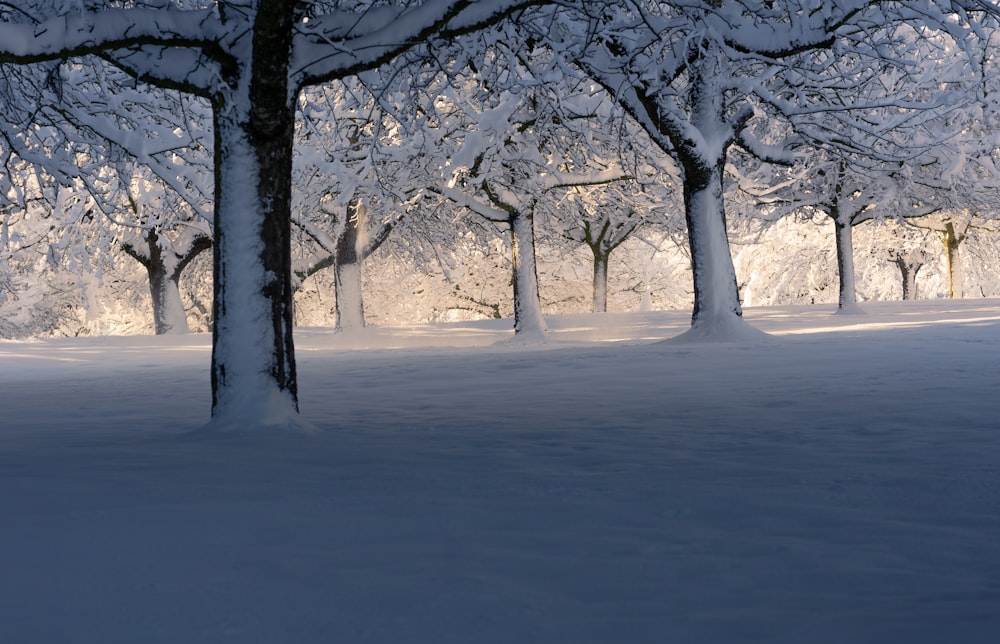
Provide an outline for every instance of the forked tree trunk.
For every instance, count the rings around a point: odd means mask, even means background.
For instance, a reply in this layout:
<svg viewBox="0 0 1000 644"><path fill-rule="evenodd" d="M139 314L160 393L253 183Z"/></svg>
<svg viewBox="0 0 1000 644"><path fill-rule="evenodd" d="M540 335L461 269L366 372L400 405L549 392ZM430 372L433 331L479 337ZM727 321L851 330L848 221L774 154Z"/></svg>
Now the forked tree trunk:
<svg viewBox="0 0 1000 644"><path fill-rule="evenodd" d="M613 227L610 218L606 218L602 221L598 220L599 225L595 226L589 220L583 223L583 241L591 251L593 258L593 281L592 296L593 312L598 313L607 312L608 284L608 267L611 253L626 240L636 228L636 224L625 222Z"/></svg>
<svg viewBox="0 0 1000 644"><path fill-rule="evenodd" d="M719 140L720 133L736 131L725 114L723 99L726 90L719 85L719 53L706 42L693 41L690 45L690 72L688 96L691 112L691 124L702 137L703 145L692 144L687 136L675 137L675 142L683 145L676 152L681 162L685 216L692 264L694 296L691 333L708 339L731 336L748 328L743 321L737 281L728 239L723 192L723 180L726 152L733 139Z"/></svg>
<svg viewBox="0 0 1000 644"><path fill-rule="evenodd" d="M123 250L143 265L147 274L154 321L154 330L157 335L172 334L185 334L189 332L186 315L180 295L179 280L184 269L197 255L211 247L211 240L206 236L199 236L194 239L189 248L184 249L184 255L178 255L172 251L166 251L161 247L159 235L154 227L146 231L144 239L148 252L144 252L129 244L123 244Z"/></svg>
<svg viewBox="0 0 1000 644"><path fill-rule="evenodd" d="M513 263L514 321L515 336L545 337L546 327L541 309L536 262L533 213L517 210L512 212L509 221L511 231Z"/></svg>
<svg viewBox="0 0 1000 644"><path fill-rule="evenodd" d="M149 286L151 295L154 320L154 330L157 335L190 333L180 293L178 280L167 274L162 266L157 269L148 268Z"/></svg>
<svg viewBox="0 0 1000 644"><path fill-rule="evenodd" d="M908 262L904 257L895 257L894 262L900 270L902 282L902 300L913 300L917 298L917 293L916 280L917 274L923 265L921 262Z"/></svg>
<svg viewBox="0 0 1000 644"><path fill-rule="evenodd" d="M148 275L154 320L154 327L156 335L171 334L187 334L189 330L179 288L179 274L168 270L162 262L151 263L145 267Z"/></svg>

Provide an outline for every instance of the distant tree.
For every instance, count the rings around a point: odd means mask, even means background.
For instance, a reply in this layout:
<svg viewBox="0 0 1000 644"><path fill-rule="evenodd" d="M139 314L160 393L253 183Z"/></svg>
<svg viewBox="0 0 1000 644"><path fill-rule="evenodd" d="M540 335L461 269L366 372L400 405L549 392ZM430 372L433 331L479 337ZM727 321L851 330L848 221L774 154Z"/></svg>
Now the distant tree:
<svg viewBox="0 0 1000 644"><path fill-rule="evenodd" d="M895 264L900 271L902 282L902 300L918 300L916 280L919 270L933 258L929 252L921 248L901 249L891 248L887 250L888 261Z"/></svg>
<svg viewBox="0 0 1000 644"><path fill-rule="evenodd" d="M360 79L347 79L317 87L303 93L296 156L293 224L319 250L294 271L301 280L327 269L332 269L335 301L335 329L347 331L365 327L362 285L362 264L382 246L421 195L420 184L427 179L418 161L421 144L419 138L402 133L400 124L393 115L406 97L393 88L381 86L381 75L372 71Z"/></svg>
<svg viewBox="0 0 1000 644"><path fill-rule="evenodd" d="M947 279L947 298L965 298L962 253L963 245L974 231L979 230L997 233L998 227L995 218L986 218L973 211L968 210L959 212L943 212L907 222L916 228L932 231L940 238L944 254Z"/></svg>
<svg viewBox="0 0 1000 644"><path fill-rule="evenodd" d="M583 243L589 248L593 256L593 285L592 289L593 311L602 313L607 311L608 281L608 265L611 253L627 240L632 233L636 231L641 222L639 215L634 209L626 206L620 219L613 220L611 213L606 210L593 219L584 218L578 237L574 239Z"/></svg>
<svg viewBox="0 0 1000 644"><path fill-rule="evenodd" d="M610 116L605 92L578 74L564 74L549 49L537 46L507 24L478 35L483 44L481 55L451 70L448 82L433 103L448 132L461 133L442 144L457 147L444 169L442 195L472 212L509 230L511 247L515 337L543 339L547 330L540 303L536 248L536 217L559 208L570 190L631 180L613 148L605 148L598 133L603 120Z"/></svg>

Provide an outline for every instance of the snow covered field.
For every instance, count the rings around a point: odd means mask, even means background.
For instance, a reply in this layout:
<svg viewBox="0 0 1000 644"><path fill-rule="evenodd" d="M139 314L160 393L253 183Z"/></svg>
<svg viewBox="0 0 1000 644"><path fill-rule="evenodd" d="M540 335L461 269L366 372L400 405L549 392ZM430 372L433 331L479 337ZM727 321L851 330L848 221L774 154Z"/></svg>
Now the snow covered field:
<svg viewBox="0 0 1000 644"><path fill-rule="evenodd" d="M371 330L349 340L320 329L301 329L297 337L302 413L320 431L313 435L261 432L222 434L199 431L209 415L209 337L123 337L0 343L0 643L75 643L630 643L995 644L1000 641L1000 300L865 304L869 316L831 316L831 307L749 309L746 317L771 338L719 345L656 343L687 328L687 312L551 317L551 342L531 347L503 344L510 321Z"/></svg>

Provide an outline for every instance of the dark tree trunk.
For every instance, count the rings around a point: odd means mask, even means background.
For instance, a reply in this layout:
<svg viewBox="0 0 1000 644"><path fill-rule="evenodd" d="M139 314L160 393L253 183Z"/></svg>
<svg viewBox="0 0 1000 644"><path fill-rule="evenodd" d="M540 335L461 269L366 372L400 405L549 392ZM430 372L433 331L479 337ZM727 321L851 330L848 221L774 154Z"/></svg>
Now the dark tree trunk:
<svg viewBox="0 0 1000 644"><path fill-rule="evenodd" d="M215 285L212 368L213 418L252 418L260 424L289 424L297 414L298 407L293 338L293 283L291 277L291 178L295 107L294 94L287 84L293 27L291 3L284 0L260 0L254 23L252 65L235 70L227 88L214 97L216 142L216 220Z"/></svg>
<svg viewBox="0 0 1000 644"><path fill-rule="evenodd" d="M901 273L902 283L902 300L911 300L916 299L917 295L916 280L917 274L923 265L922 263L906 261L904 257L896 257L894 261Z"/></svg>
<svg viewBox="0 0 1000 644"><path fill-rule="evenodd" d="M593 260L593 311L596 313L603 313L607 311L608 282L608 271L609 253L602 252L601 249L592 249L594 253Z"/></svg>
<svg viewBox="0 0 1000 644"><path fill-rule="evenodd" d="M848 216L842 214L835 204L830 212L834 223L839 284L838 313L848 314L863 313L857 304L856 294L855 273L853 258L853 228Z"/></svg>
<svg viewBox="0 0 1000 644"><path fill-rule="evenodd" d="M920 269L931 257L927 252L921 249L902 250L890 249L888 253L888 260L899 269L902 282L902 300L912 300L917 298L917 288L916 279Z"/></svg>

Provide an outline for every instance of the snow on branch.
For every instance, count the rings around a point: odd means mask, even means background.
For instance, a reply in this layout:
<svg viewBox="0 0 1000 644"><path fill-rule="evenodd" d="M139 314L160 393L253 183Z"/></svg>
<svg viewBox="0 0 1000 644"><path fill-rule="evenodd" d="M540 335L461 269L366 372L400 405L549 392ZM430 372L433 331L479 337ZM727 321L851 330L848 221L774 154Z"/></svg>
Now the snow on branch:
<svg viewBox="0 0 1000 644"><path fill-rule="evenodd" d="M429 192L437 193L458 205L466 208L490 221L501 223L506 222L510 220L510 211L506 210L470 196L460 190L450 187L442 187L428 188Z"/></svg>
<svg viewBox="0 0 1000 644"><path fill-rule="evenodd" d="M227 67L235 66L235 60L226 50L224 43L229 31L212 9L197 10L129 8L125 9L108 9L71 14L48 19L37 24L0 23L0 62L26 63L69 58L74 56L98 53L144 45L191 48ZM161 73L169 75L170 69L162 69ZM179 82L185 81L184 76L173 79Z"/></svg>
<svg viewBox="0 0 1000 644"><path fill-rule="evenodd" d="M429 0L418 5L369 7L360 12L329 12L312 19L305 19L296 26L291 72L293 83L298 86L307 86L348 76L357 72L372 69L394 58L414 45L434 38L460 35L499 21L520 9L539 3L539 0L494 0L490 2L477 2L470 0Z"/></svg>
<svg viewBox="0 0 1000 644"><path fill-rule="evenodd" d="M617 182L634 180L633 176L625 174L619 168L610 168L605 170L586 173L547 172L543 178L545 186L544 191L611 184Z"/></svg>

